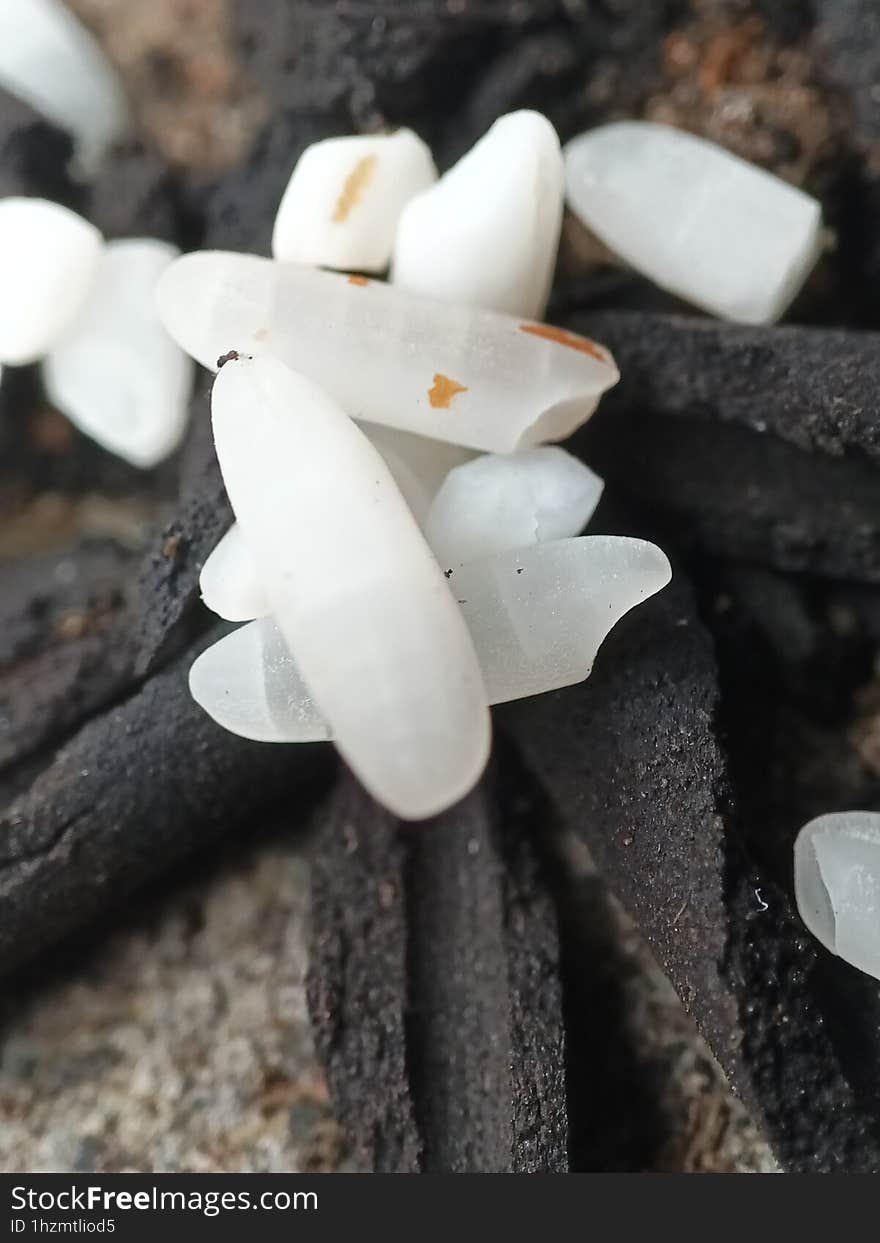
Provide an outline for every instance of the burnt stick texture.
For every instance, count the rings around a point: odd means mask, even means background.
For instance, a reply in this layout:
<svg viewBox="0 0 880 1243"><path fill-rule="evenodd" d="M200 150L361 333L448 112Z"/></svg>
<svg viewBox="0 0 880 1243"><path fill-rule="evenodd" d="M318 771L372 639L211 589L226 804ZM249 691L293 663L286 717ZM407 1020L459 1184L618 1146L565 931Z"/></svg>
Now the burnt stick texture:
<svg viewBox="0 0 880 1243"><path fill-rule="evenodd" d="M29 787L0 814L0 972L16 969L57 941L122 904L129 894L236 827L243 829L282 800L297 802L299 823L304 822L332 762L328 748L274 748L246 742L221 730L191 701L186 688L187 660L157 675L127 701L90 721L58 752Z"/></svg>
<svg viewBox="0 0 880 1243"><path fill-rule="evenodd" d="M136 592L138 608L131 622L132 667L136 676L147 676L183 648L206 626L209 615L200 603L199 576L205 561L233 520L213 445L208 382L203 377L191 404L190 427L181 460L181 495L175 515L159 535L141 565Z"/></svg>
<svg viewBox="0 0 880 1243"><path fill-rule="evenodd" d="M607 407L632 410L638 406L663 416L705 420L713 424L734 424L762 436L774 436L804 451L840 458L850 452L880 464L880 333L782 325L754 328L693 317L599 311L570 317L572 327L596 336L614 352L621 369L621 383L603 399Z"/></svg>
<svg viewBox="0 0 880 1243"><path fill-rule="evenodd" d="M74 208L79 207L84 193L69 177L67 167L73 155L73 144L70 136L54 126L18 98L0 88L0 193L3 197L17 195L44 197Z"/></svg>
<svg viewBox="0 0 880 1243"><path fill-rule="evenodd" d="M124 623L133 556L108 540L81 544L75 551L14 561L3 567L3 587L0 604L0 772L61 738L115 697L126 680L128 665Z"/></svg>
<svg viewBox="0 0 880 1243"><path fill-rule="evenodd" d="M803 571L870 582L880 581L880 436L877 415L877 382L880 377L880 334L790 327L751 329L702 320L640 313L597 312L570 317L571 325L610 346L618 361L623 379L572 442L577 452L638 506L658 537L702 552L752 560L780 570Z"/></svg>
<svg viewBox="0 0 880 1243"><path fill-rule="evenodd" d="M859 1086L834 1031L818 982L824 958L793 912L784 886L753 854L737 813L715 727L720 702L711 641L699 621L690 590L680 581L623 621L603 647L591 678L584 685L506 707L497 713L502 728L514 736L531 768L547 790L563 824L587 842L603 874L644 933L734 1086L751 1110L786 1169L819 1171L880 1170L880 1149L872 1101ZM876 1031L869 1013L861 1034L876 1058Z"/></svg>
<svg viewBox="0 0 880 1243"><path fill-rule="evenodd" d="M0 647L0 771L61 741L109 702L125 700L141 680L179 656L210 625L211 617L200 605L198 578L205 559L232 519L213 449L207 396L201 393L193 402L193 422L182 458L183 493L174 518L152 541L147 555L140 557L108 540L84 542L72 549L4 564L0 617L5 635Z"/></svg>
<svg viewBox="0 0 880 1243"><path fill-rule="evenodd" d="M561 991L555 909L537 844L546 803L509 746L501 748L481 786L458 807L424 825L401 825L347 779L338 792L315 858L313 917L315 925L310 994L319 1047L327 1065L332 1090L363 1169L438 1172L558 1172L567 1168L567 1124Z"/></svg>
<svg viewBox="0 0 880 1243"><path fill-rule="evenodd" d="M422 1147L410 1088L406 1032L408 1002L405 893L405 851L394 819L365 795L352 777L342 774L315 845L313 859L312 936L310 948L309 1001L318 1050L328 1074L335 1107L348 1134L355 1163L361 1171L413 1173L420 1170Z"/></svg>

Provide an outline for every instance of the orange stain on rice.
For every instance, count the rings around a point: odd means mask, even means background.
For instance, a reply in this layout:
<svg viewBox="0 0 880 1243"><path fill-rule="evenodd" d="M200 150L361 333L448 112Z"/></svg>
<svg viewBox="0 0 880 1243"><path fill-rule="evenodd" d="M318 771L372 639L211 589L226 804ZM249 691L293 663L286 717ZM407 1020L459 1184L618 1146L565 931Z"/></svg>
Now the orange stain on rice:
<svg viewBox="0 0 880 1243"><path fill-rule="evenodd" d="M550 325L540 324L522 324L519 331L544 339L549 340L593 357L602 363L607 363L607 356L594 342L584 337Z"/></svg>
<svg viewBox="0 0 880 1243"><path fill-rule="evenodd" d="M373 178L379 158L374 153L359 160L345 182L342 191L336 204L332 219L333 223L344 223L360 201Z"/></svg>
<svg viewBox="0 0 880 1243"><path fill-rule="evenodd" d="M433 385L428 394L429 401L432 408L437 409L449 409L454 398L460 393L468 391L466 386L460 384L451 378L440 373L435 373L433 379Z"/></svg>
<svg viewBox="0 0 880 1243"><path fill-rule="evenodd" d="M370 283L367 277L359 275L350 275L348 278L348 283L357 286L366 286Z"/></svg>

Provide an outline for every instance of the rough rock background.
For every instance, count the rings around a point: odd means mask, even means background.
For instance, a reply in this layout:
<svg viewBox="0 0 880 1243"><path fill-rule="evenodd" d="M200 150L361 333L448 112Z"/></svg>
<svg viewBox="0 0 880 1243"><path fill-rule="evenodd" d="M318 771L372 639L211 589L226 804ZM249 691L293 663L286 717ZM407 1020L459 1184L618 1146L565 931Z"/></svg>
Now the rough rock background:
<svg viewBox="0 0 880 1243"><path fill-rule="evenodd" d="M7 993L3 1003L0 1066L0 1167L6 1171L66 1171L317 1172L344 1167L340 1132L330 1113L326 1084L316 1063L306 1007L305 986L309 874L300 850L278 840L233 852L144 904L119 929L54 963L54 978Z"/></svg>

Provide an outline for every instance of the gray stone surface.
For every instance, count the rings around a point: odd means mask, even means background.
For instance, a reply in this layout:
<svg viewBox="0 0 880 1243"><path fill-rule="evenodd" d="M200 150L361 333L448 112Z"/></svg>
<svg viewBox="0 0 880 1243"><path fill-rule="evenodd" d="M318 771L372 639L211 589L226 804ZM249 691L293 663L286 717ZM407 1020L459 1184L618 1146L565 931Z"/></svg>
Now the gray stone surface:
<svg viewBox="0 0 880 1243"><path fill-rule="evenodd" d="M0 1048L0 1169L8 1172L88 1171L291 1172L336 1168L341 1156L339 1132L331 1117L325 1082L315 1060L304 992L309 894L308 865L296 849L272 842L232 859L134 914L127 925L72 963L59 963L56 979L5 997Z"/></svg>

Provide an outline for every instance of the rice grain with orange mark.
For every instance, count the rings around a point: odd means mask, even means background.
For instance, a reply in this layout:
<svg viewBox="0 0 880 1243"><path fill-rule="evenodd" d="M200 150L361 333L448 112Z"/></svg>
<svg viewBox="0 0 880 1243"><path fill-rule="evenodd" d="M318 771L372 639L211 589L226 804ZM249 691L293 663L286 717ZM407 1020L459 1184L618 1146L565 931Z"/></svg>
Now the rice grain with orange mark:
<svg viewBox="0 0 880 1243"><path fill-rule="evenodd" d="M467 387L462 385L449 377L440 373L435 373L433 377L433 385L427 394L431 407L435 409L449 409L454 398L460 393L468 391Z"/></svg>
<svg viewBox="0 0 880 1243"><path fill-rule="evenodd" d="M371 284L367 277L361 275L353 274L347 278L349 284L361 287Z"/></svg>
<svg viewBox="0 0 880 1243"><path fill-rule="evenodd" d="M345 181L342 191L336 204L332 219L333 223L344 223L362 198L375 173L378 160L378 156L373 154L364 157L358 161L354 168Z"/></svg>
<svg viewBox="0 0 880 1243"><path fill-rule="evenodd" d="M584 337L550 325L540 324L520 324L520 331L544 339L548 340L588 355L603 363L608 363L608 356L596 343Z"/></svg>

